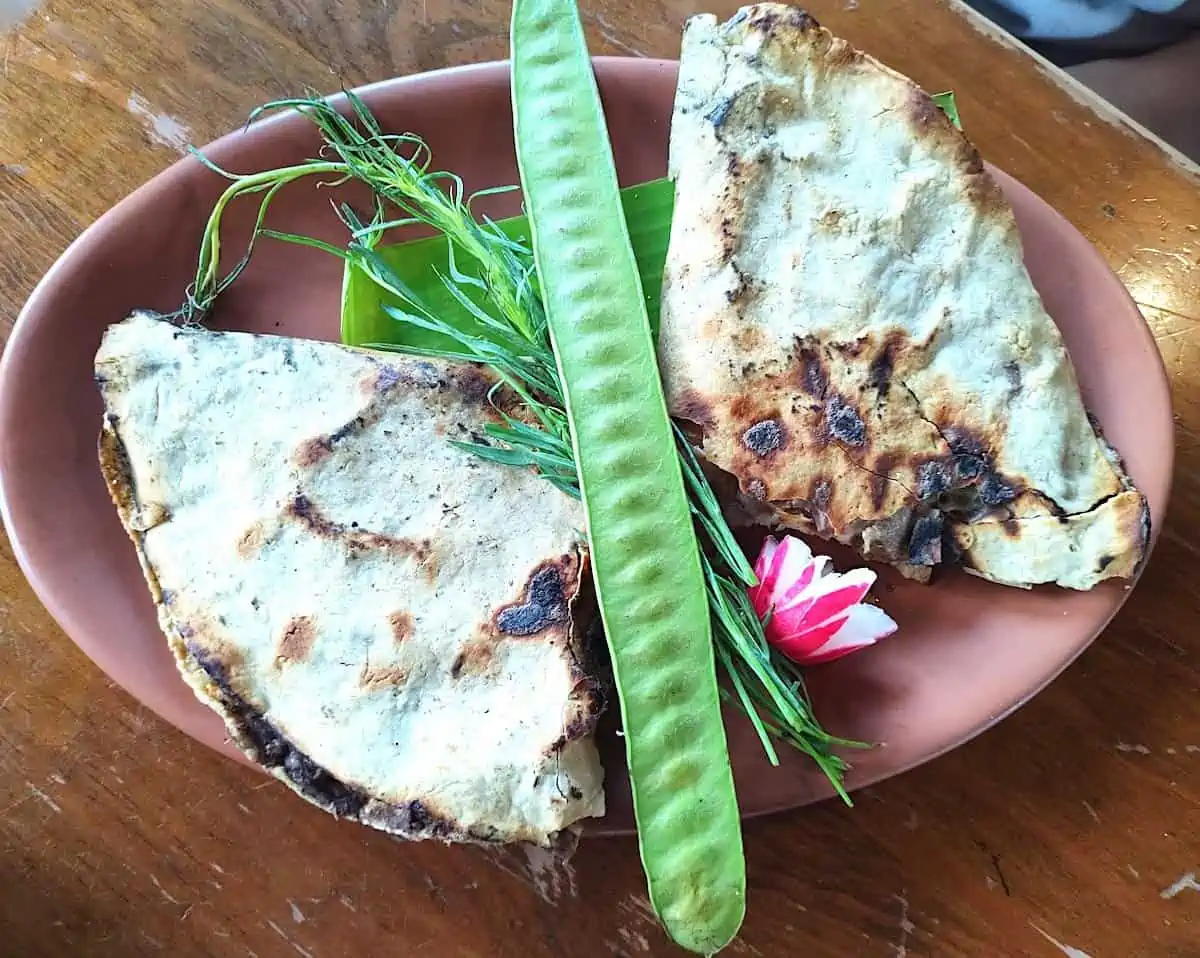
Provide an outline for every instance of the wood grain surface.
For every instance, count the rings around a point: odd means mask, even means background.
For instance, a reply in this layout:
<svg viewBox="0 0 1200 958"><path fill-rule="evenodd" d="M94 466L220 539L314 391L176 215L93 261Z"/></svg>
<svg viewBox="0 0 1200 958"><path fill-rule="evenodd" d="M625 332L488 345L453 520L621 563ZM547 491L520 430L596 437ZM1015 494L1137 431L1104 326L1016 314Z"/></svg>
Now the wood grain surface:
<svg viewBox="0 0 1200 958"><path fill-rule="evenodd" d="M1200 595L1193 573L1200 559L1200 195L1194 175L1010 44L999 41L956 7L932 0L814 0L810 9L832 28L932 89L955 88L966 123L985 156L1038 191L1088 236L1132 290L1158 337L1175 394L1179 450L1173 510L1152 565L1132 600L1099 642L1049 690L979 740L913 773L862 793L854 810L829 804L747 825L751 912L735 956L1038 956L1187 958L1200 955ZM569 866L538 853L406 845L331 818L196 744L143 709L90 664L41 609L6 548L0 554L0 955L261 958L671 955L646 903L635 846L629 841L586 842ZM6 334L33 285L80 229L180 154L239 124L258 102L307 87L320 90L505 55L507 0L70 0L0 0L0 17L27 15L0 36L0 327ZM704 8L728 15L735 4L710 0L585 0L583 7L594 52L674 57L683 18Z"/></svg>

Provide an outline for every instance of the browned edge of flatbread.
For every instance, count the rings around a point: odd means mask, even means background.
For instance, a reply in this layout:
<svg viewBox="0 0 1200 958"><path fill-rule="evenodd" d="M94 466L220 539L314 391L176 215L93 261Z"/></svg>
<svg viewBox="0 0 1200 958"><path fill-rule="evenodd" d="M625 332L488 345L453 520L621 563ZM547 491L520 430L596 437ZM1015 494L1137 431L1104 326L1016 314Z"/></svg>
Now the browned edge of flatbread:
<svg viewBox="0 0 1200 958"><path fill-rule="evenodd" d="M729 432L742 437L742 446L721 466L707 459L706 466L736 478L738 504L755 523L778 529L793 529L846 544L869 560L891 564L907 577L927 584L937 564L967 565L945 520L965 518L918 493L926 475L943 483L950 494L983 489L975 508L982 521L1002 523L1008 535L1019 536L1019 522L1004 522L1003 498L989 497L988 489L1009 496L1028 494L1043 500L1049 513L1062 512L1044 493L996 471L990 436L974 434L957 423L952 407L929 420L918 410L917 417L937 433L939 452L911 456L916 481L899 508L866 520L860 517L863 505L881 506L890 471L903 463L891 454L878 456L873 469L867 464L872 450L857 435L840 444L855 467L869 472L861 497L832 496L833 483L818 475L811 488L777 500L757 474L772 457L785 453L791 439L824 448L833 438L820 430L835 417L827 413L810 434L794 436L774 412L800 401L842 402L856 427L864 425L851 400L833 388L831 367L846 354L871 356L872 387L890 393L893 368L903 367L908 344L884 330L852 343L823 344L798 335L794 362L730 405L705 394L691 393L676 401L672 413L693 426L689 431L700 455L719 412L730 419ZM833 34L802 8L766 3L744 7L724 24L755 32L768 41L792 46L811 45L826 71L862 64L901 83L909 90L907 117L914 135L935 143L963 177L966 197L983 216L1003 221L1014 235L1017 230L1015 215L999 185L987 169L977 148L927 93L910 79ZM1120 521L1126 550L1100 568L1113 578L1135 578L1145 563L1151 534L1149 505L1134 484L1118 454L1105 439L1093 415L1088 419L1122 489L1113 494L1137 493L1137 503ZM741 165L730 155L730 176L741 176Z"/></svg>
<svg viewBox="0 0 1200 958"><path fill-rule="evenodd" d="M424 800L395 804L378 800L343 782L308 757L266 719L261 710L235 689L229 657L210 651L224 645L219 636L205 636L205 626L177 621L144 547L144 533L135 527L140 511L138 491L129 458L120 434L118 417L105 412L97 446L100 469L123 526L135 548L162 629L182 675L199 699L222 717L233 742L252 760L303 798L336 817L352 820L407 840L435 839L448 843L496 844L509 840L495 833L464 826ZM573 708L564 716L563 733L551 747L552 754L594 733L605 703L602 682L595 677L594 644L585 640L583 624L590 597L589 556L581 549L559 561L563 590L568 599L568 618L564 631L570 654ZM574 853L580 829L574 825L552 836L551 848L562 857ZM487 403L487 388L468 391L470 400ZM469 368L469 381L478 380L476 367ZM401 371L392 366L398 382Z"/></svg>

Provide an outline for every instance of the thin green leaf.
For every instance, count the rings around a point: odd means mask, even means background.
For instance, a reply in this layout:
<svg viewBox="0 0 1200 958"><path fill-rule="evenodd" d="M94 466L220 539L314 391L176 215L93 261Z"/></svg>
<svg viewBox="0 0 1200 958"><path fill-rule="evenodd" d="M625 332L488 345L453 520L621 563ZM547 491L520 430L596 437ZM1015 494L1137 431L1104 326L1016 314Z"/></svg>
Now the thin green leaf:
<svg viewBox="0 0 1200 958"><path fill-rule="evenodd" d="M951 91L944 92L932 95L932 98L939 108L945 112L955 127L961 130L963 129L957 105L955 94Z"/></svg>
<svg viewBox="0 0 1200 958"><path fill-rule="evenodd" d="M270 229L262 229L259 235L289 243L317 249L341 259L348 259L350 254L346 249L315 238L287 232L282 232Z"/></svg>

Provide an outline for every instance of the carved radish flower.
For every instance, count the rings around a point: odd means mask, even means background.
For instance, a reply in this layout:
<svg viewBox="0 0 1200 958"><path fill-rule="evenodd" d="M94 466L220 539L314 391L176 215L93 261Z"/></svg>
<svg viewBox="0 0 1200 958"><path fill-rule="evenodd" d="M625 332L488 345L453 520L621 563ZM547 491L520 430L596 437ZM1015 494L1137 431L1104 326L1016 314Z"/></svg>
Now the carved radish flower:
<svg viewBox="0 0 1200 958"><path fill-rule="evenodd" d="M790 535L779 540L768 536L755 565L755 572L760 584L749 589L749 596L757 614L764 620L767 640L787 656L803 666L831 661L872 644L898 630L897 624L880 608L863 602L876 578L875 572L861 568L842 573L833 572L828 557L815 555L803 541Z"/></svg>

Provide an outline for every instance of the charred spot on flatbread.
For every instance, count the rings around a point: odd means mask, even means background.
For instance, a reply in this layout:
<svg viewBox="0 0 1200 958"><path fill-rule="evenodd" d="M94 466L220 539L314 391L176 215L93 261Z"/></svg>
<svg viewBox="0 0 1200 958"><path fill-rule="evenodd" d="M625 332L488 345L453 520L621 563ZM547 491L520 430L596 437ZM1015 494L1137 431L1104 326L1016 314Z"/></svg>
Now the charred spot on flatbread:
<svg viewBox="0 0 1200 958"><path fill-rule="evenodd" d="M524 586L520 600L497 610L493 617L495 628L500 634L518 637L532 636L554 626L564 624L569 616L563 563L545 563L532 573Z"/></svg>
<svg viewBox="0 0 1200 958"><path fill-rule="evenodd" d="M316 640L317 634L313 616L295 616L287 622L278 640L276 650L276 661L280 663L293 663L302 662L307 659Z"/></svg>
<svg viewBox="0 0 1200 958"><path fill-rule="evenodd" d="M394 826L391 830L410 838L450 838L461 832L453 823L431 816L424 807L414 816L411 807L421 802L391 805L373 800L360 789L341 781L299 749L259 710L233 688L224 665L200 649L190 647L195 662L209 677L233 724L240 743L257 762L278 776L286 779L299 792L315 804L340 818L360 818L370 805L373 817L385 818Z"/></svg>
<svg viewBox="0 0 1200 958"><path fill-rule="evenodd" d="M829 374L818 346L806 342L798 345L798 364L799 368L798 383L801 389L809 395L817 399L824 400L829 388Z"/></svg>
<svg viewBox="0 0 1200 958"><path fill-rule="evenodd" d="M403 668L399 666L380 666L365 667L359 679L359 686L368 691L377 691L386 689L403 687L409 679L409 673Z"/></svg>
<svg viewBox="0 0 1200 958"><path fill-rule="evenodd" d="M357 522L347 525L333 521L305 493L298 493L291 497L284 510L285 517L296 521L313 534L322 538L338 541L352 554L378 550L402 556L410 557L422 565L428 565L434 557L434 549L431 540L395 536L358 527Z"/></svg>
<svg viewBox="0 0 1200 958"><path fill-rule="evenodd" d="M236 551L239 557L246 559L253 558L267 541L267 532L263 520L255 520L238 538L236 544Z"/></svg>
<svg viewBox="0 0 1200 958"><path fill-rule="evenodd" d="M486 674L494 660L496 645L495 639L489 635L482 635L469 640L459 652L451 666L451 675L457 679L464 675L476 676Z"/></svg>
<svg viewBox="0 0 1200 958"><path fill-rule="evenodd" d="M99 451L104 478L143 567L165 636L187 683L223 719L235 744L305 799L343 817L412 838L476 841L531 841L550 848L579 819L603 812L603 775L594 743L585 735L557 747L564 730L587 729L600 697L588 698L594 663L581 641L587 610L575 613L586 563L578 504L531 473L488 463L455 448L441 436L481 435L506 399L479 370L445 362L380 361L369 354L333 344L186 328L137 317L108 328L96 359L105 411ZM539 604L545 628L529 635L504 635L493 622L495 609ZM239 394L260 404L262 416L229 415ZM488 748L478 748L473 733L481 720L489 724ZM559 569L557 590L535 574L546 566ZM528 514L495 507L500 500L522 502ZM461 652L460 681L447 674ZM146 533L144 518L163 520Z"/></svg>
<svg viewBox="0 0 1200 958"><path fill-rule="evenodd" d="M925 579L933 565L960 560L987 578L1019 586L1046 581L1081 589L1140 565L1146 502L1092 427L1060 335L1028 277L1013 212L975 148L930 97L908 80L825 31L807 13L767 2L747 8L722 25L711 14L691 18L685 29L668 163L677 196L665 269L658 352L672 415L703 424L698 450L708 464L735 477L748 512L764 523L828 537ZM757 424L770 418L787 438L787 450L759 456L775 430ZM835 492L826 508L816 502L812 488L822 480ZM733 263L752 296L730 296ZM1017 521L1021 535L1007 536L1002 523ZM706 115L720 113L719 137ZM1103 555L1118 556L1096 573Z"/></svg>
<svg viewBox="0 0 1200 958"><path fill-rule="evenodd" d="M395 642L398 646L412 637L414 626L414 620L410 611L398 610L389 614L388 621Z"/></svg>

